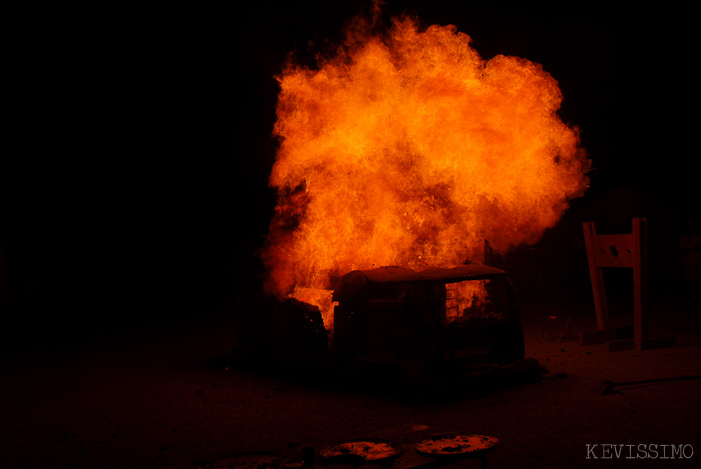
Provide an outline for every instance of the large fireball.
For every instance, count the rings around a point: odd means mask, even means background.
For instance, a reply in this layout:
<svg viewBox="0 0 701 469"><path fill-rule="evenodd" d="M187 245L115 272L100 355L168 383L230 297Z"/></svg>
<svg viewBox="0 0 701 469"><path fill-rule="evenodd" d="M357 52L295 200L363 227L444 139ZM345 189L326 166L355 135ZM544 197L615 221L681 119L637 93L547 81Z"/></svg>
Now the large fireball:
<svg viewBox="0 0 701 469"><path fill-rule="evenodd" d="M308 300L304 292L331 287L331 278L355 270L398 264L416 269L428 266L451 267L476 258L486 238L497 252L536 241L561 218L571 198L581 196L586 187L589 162L581 148L577 129L563 123L557 114L562 98L557 81L539 65L518 57L498 56L486 61L469 45L472 39L452 26L431 26L422 31L414 18L395 19L388 33L377 34L360 21L349 32L347 41L334 56L321 60L315 70L289 63L278 78L280 88L274 132L280 143L269 183L278 190L279 199L263 256L269 275L265 289L281 297L296 296Z"/></svg>

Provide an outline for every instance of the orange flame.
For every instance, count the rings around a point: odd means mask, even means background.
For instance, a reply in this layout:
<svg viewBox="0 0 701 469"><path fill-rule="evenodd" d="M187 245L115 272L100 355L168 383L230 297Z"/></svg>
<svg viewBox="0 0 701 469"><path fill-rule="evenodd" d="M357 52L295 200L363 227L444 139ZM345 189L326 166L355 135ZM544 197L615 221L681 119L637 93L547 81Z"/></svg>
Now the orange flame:
<svg viewBox="0 0 701 469"><path fill-rule="evenodd" d="M263 258L269 273L266 290L283 298L303 289L322 289L332 287L331 279L352 270L391 265L453 267L477 256L486 238L498 253L523 243L534 243L562 216L571 198L581 196L586 188L589 161L580 147L578 130L563 123L556 113L563 99L557 82L539 65L517 57L497 56L486 62L470 47L471 38L451 26L431 26L422 32L415 18L394 19L388 34L376 34L360 20L350 29L346 43L330 58L321 59L317 70L289 63L278 78L280 89L274 133L281 140L269 184L278 189L279 199Z"/></svg>
<svg viewBox="0 0 701 469"><path fill-rule="evenodd" d="M484 286L488 281L484 280L481 281L466 281L448 284L446 290L446 317L448 321L456 320L468 316L477 316L483 311L478 311L478 314L469 310L475 305L489 301L486 290Z"/></svg>

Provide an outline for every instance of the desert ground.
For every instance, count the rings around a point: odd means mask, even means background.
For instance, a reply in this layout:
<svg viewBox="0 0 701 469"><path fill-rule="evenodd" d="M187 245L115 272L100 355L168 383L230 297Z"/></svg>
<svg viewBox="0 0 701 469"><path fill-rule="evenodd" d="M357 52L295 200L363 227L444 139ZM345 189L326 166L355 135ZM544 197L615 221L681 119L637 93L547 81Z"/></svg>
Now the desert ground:
<svg viewBox="0 0 701 469"><path fill-rule="evenodd" d="M578 335L597 326L592 305L537 295L520 299L527 355L538 360L542 369L538 381L505 383L476 392L459 392L426 399L410 389L364 380L341 380L322 374L304 376L242 366L235 360L236 297L204 305L141 304L128 314L112 309L88 329L90 333L45 330L34 335L5 328L0 384L1 394L0 466L4 468L95 468L154 467L196 469L237 452L254 450L284 452L288 442L297 441L318 451L336 441L357 437L385 437L400 444L408 455L419 436L445 432L461 432L495 436L500 442L486 459L491 468L696 467L701 456L701 378L617 387L609 395L599 392L602 381L624 382L701 374L701 321L698 304L682 298L650 300L651 336L676 335L678 346L646 351L608 352L604 345L581 346ZM672 458L669 445L684 445L686 458ZM619 457L604 447L606 443L625 449ZM480 467L477 460L466 460L463 467Z"/></svg>

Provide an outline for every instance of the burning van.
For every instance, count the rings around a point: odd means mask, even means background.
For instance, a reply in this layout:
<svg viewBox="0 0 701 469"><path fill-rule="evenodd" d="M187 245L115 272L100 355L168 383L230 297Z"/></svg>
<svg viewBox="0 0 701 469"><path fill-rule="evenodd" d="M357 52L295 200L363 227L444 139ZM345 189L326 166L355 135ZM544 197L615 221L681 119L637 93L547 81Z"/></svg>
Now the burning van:
<svg viewBox="0 0 701 469"><path fill-rule="evenodd" d="M449 370L453 372L465 371L483 364L506 365L524 358L523 330L516 306L516 292L506 272L493 267L481 265L466 265L453 268L433 268L416 271L401 267L386 267L369 270L355 270L343 276L334 290L333 300L339 302L334 311L334 334L333 339L336 362L341 366L354 366L361 362L397 365L408 378L415 374L427 375Z"/></svg>
<svg viewBox="0 0 701 469"><path fill-rule="evenodd" d="M407 376L445 368L468 368L475 363L503 364L523 359L523 334L514 303L514 292L505 272L491 267L463 264L479 258L486 239L499 255L515 247L534 244L558 222L572 200L585 192L591 163L580 143L579 128L563 122L557 113L563 99L557 80L541 65L519 57L498 55L485 60L471 45L472 39L452 25L422 26L417 18L406 16L392 19L385 28L375 9L370 20L361 16L351 22L338 49L321 55L313 67L290 58L277 78L280 87L273 133L279 144L268 183L279 195L261 258L266 269L265 292L291 306L294 300L317 308L314 313L295 307L292 316L316 320L307 330L329 335L329 353L338 364L378 363L399 365ZM270 322L282 338L270 343L296 343L282 318ZM288 359L293 355L285 348L276 355ZM305 346L317 340L298 340Z"/></svg>
<svg viewBox="0 0 701 469"><path fill-rule="evenodd" d="M240 320L237 328L238 351L246 361L271 364L289 369L315 371L328 368L345 374L353 374L361 368L387 369L415 383L426 379L460 377L482 370L516 364L524 360L524 336L517 304L517 293L506 272L491 266L472 264L451 268L428 268L416 271L406 267L392 266L366 270L354 270L337 279L334 289L315 292L317 296L328 296L332 318L328 321L318 306L295 298L279 299L268 297L264 301L256 295L242 296Z"/></svg>

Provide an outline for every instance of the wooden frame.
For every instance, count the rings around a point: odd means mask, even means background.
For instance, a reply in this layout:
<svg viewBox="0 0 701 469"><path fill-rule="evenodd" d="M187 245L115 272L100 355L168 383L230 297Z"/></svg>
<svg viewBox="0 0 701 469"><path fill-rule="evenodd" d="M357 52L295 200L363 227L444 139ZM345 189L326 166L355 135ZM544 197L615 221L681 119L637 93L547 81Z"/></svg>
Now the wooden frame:
<svg viewBox="0 0 701 469"><path fill-rule="evenodd" d="M677 340L673 337L651 340L648 336L647 311L647 219L634 217L632 233L601 235L597 234L594 222L583 222L584 234L597 319L597 331L582 332L581 339L582 346L608 342L609 351L625 350L630 349L644 350L674 345ZM632 268L634 280L634 323L632 328L611 328L609 324L609 312L604 283L603 268Z"/></svg>

